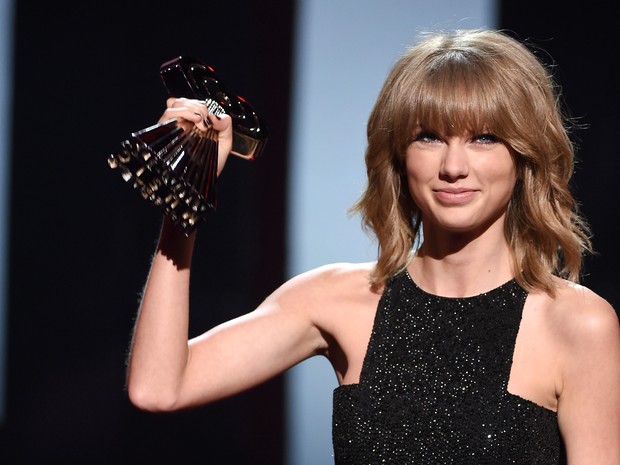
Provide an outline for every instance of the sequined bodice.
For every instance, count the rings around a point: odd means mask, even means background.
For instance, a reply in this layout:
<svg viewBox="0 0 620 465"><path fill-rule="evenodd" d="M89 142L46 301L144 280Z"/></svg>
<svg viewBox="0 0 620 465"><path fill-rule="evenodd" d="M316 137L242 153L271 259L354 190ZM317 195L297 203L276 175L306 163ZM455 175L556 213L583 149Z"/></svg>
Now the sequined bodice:
<svg viewBox="0 0 620 465"><path fill-rule="evenodd" d="M509 464L532 465L538 464L551 465L560 463L561 447L556 413L509 393L507 387L516 337L527 293L513 280L489 292L470 298L445 298L426 293L415 285L405 271L389 281L380 301L358 384L341 386L334 391L333 438L336 465L500 465Z"/></svg>

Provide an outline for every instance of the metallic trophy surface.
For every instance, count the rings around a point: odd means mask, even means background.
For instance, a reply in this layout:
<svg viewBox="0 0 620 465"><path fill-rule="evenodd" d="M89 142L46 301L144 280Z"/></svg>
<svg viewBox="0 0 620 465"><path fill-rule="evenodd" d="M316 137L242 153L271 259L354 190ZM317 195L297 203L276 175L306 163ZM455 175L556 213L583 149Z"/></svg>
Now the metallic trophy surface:
<svg viewBox="0 0 620 465"><path fill-rule="evenodd" d="M113 169L119 170L123 179L139 191L143 198L163 208L166 214L188 236L216 207L217 154L218 150L217 132L209 127L205 131L195 126L191 129L184 129L176 120L172 119L132 133L128 138L121 142L121 150L108 156L108 164ZM160 75L170 96L203 100L210 113L217 115L227 114L231 117L233 126L233 141L232 154L250 160L258 158L262 153L267 140L267 130L249 104L242 98L228 92L213 69L202 61L189 57L178 57L161 65Z"/></svg>

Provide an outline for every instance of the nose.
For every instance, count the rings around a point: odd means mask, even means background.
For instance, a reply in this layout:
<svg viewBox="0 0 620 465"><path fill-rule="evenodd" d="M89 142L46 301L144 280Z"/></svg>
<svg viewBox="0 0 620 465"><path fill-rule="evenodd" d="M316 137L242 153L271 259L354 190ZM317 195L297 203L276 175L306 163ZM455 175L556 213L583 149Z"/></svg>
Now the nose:
<svg viewBox="0 0 620 465"><path fill-rule="evenodd" d="M454 181L467 176L469 167L468 163L466 147L464 142L455 138L448 141L445 146L440 172L440 177L445 180Z"/></svg>

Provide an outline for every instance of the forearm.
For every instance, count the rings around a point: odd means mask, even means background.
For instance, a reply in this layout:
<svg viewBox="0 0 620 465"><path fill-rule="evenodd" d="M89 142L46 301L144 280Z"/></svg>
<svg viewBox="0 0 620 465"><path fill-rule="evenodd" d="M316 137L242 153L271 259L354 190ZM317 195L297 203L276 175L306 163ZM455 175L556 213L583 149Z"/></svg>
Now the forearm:
<svg viewBox="0 0 620 465"><path fill-rule="evenodd" d="M133 334L127 376L127 387L131 401L141 408L152 410L166 410L174 408L182 381L188 358L189 285L191 259L194 243L194 233L189 237L184 236L165 218L157 248L143 295Z"/></svg>

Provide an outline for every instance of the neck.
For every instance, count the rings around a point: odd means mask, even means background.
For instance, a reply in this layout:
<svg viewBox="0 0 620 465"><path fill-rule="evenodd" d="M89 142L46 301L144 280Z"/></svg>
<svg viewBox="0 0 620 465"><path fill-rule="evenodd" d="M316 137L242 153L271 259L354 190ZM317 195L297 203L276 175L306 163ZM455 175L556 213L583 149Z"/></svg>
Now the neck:
<svg viewBox="0 0 620 465"><path fill-rule="evenodd" d="M504 236L502 229L494 228L487 229L484 233L476 235L438 231L431 231L424 229L424 242L407 268L415 282L423 289L433 294L451 297L463 297L476 295L495 288L513 278L513 254Z"/></svg>

